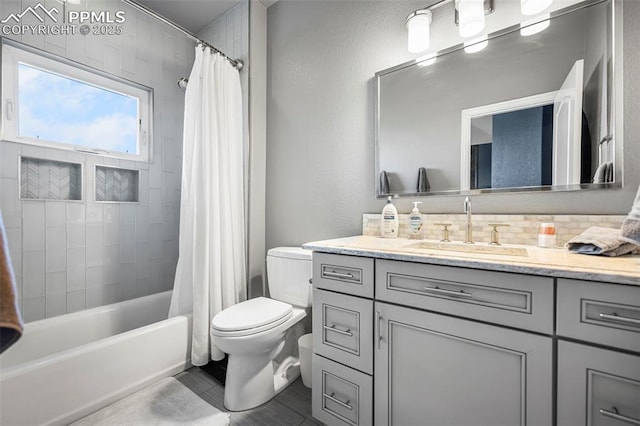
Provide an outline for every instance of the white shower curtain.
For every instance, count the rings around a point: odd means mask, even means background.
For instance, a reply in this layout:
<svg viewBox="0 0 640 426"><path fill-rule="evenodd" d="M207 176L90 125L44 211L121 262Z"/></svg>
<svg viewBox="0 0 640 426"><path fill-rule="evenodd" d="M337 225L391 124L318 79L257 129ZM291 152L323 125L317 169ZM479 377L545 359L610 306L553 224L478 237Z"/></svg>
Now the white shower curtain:
<svg viewBox="0 0 640 426"><path fill-rule="evenodd" d="M171 316L193 312L192 352L191 361L193 365L205 365L210 359L221 360L225 354L212 344L209 332L211 320L221 310L246 299L243 161L241 91L238 71L221 55L197 46L195 58L185 96L182 183L179 244L179 256L169 314Z"/></svg>

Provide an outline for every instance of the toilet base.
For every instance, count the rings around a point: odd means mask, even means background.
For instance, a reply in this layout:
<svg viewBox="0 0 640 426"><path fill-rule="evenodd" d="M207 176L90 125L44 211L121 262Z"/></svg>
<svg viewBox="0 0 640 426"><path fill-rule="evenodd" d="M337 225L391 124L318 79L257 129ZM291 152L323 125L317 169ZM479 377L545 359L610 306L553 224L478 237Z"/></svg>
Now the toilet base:
<svg viewBox="0 0 640 426"><path fill-rule="evenodd" d="M231 411L244 411L261 405L270 400L300 376L299 360L294 357L287 357L274 372L272 357L263 354L263 358L255 355L246 356L234 355L229 357L228 372L225 386L224 399L224 407Z"/></svg>

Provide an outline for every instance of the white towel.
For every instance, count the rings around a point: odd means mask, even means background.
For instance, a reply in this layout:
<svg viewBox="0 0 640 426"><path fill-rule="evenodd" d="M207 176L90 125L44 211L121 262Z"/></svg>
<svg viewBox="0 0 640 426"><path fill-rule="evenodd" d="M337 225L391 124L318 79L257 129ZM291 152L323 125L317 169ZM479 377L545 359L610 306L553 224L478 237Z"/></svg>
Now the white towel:
<svg viewBox="0 0 640 426"><path fill-rule="evenodd" d="M567 242L565 246L571 251L582 254L613 256L619 256L630 253L640 249L640 245L626 240L622 238L620 229L597 227L590 227L578 236L574 237Z"/></svg>

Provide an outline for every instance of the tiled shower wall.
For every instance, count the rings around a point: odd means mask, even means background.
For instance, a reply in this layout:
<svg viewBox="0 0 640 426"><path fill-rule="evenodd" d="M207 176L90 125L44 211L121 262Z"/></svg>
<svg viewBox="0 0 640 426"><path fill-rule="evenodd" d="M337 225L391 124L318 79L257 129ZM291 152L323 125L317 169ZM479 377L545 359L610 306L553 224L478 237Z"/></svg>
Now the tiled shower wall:
<svg viewBox="0 0 640 426"><path fill-rule="evenodd" d="M69 35L65 36L14 36L15 40L152 88L154 92L153 156L151 163L115 159L80 153L0 141L0 206L6 227L12 260L18 283L19 302L25 321L31 321L154 293L172 288L178 253L178 240L184 94L175 84L179 78L188 76L193 60L193 42L172 29L116 0L82 1L80 5L67 4L68 8L117 11L125 10L124 34L116 36ZM55 201L19 200L18 155L34 158L83 163L82 201ZM95 165L105 165L139 171L139 203L95 202ZM35 5L36 1L2 0L1 16Z"/></svg>
<svg viewBox="0 0 640 426"><path fill-rule="evenodd" d="M472 218L473 228L473 240L478 243L488 243L490 239L490 233L492 229L488 224L505 224L510 226L498 228L500 243L536 245L538 230L540 223L551 222L555 224L557 233L557 244L560 248L571 238L578 235L588 228L596 226L619 229L626 215L531 215L473 214ZM450 241L463 241L465 236L466 214L423 214L423 238L441 240L443 226L435 224L444 223L452 224L448 227ZM379 236L381 227L381 214L363 214L363 235ZM399 214L399 237L408 237L408 214Z"/></svg>

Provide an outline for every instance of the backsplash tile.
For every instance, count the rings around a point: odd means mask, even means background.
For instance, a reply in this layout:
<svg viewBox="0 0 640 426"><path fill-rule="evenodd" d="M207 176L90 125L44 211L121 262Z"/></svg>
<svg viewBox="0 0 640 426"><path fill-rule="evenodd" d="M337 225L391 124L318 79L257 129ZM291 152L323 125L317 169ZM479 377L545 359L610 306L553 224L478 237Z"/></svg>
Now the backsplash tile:
<svg viewBox="0 0 640 426"><path fill-rule="evenodd" d="M570 239L590 227L595 226L614 228L620 228L626 215L525 215L474 214L472 219L473 225L473 238L476 243L489 243L491 228L487 224L492 223L508 224L508 228L499 228L500 243L536 245L539 224L543 222L552 222L556 224L558 246L562 246ZM454 241L464 241L464 228L467 216L463 214L423 214L423 238L428 239L441 240L442 228L434 223L450 223L449 230L449 240ZM380 236L381 214L363 214L363 224L362 231L363 235ZM408 214L399 214L399 237L408 237Z"/></svg>

